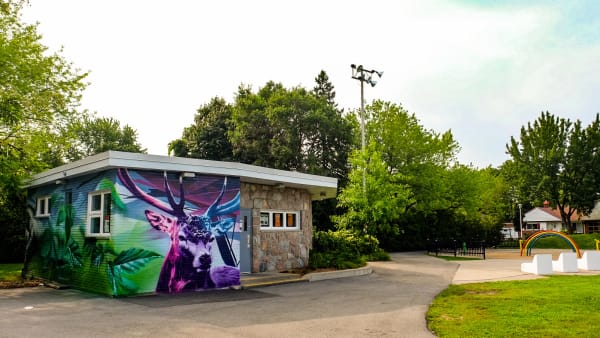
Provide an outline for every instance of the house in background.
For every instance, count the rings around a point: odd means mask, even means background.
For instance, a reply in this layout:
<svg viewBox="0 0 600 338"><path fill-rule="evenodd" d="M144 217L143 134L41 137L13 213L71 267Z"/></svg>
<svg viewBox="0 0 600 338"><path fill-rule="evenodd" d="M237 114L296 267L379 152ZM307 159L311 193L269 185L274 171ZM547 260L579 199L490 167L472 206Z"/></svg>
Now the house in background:
<svg viewBox="0 0 600 338"><path fill-rule="evenodd" d="M595 205L589 215L583 216L581 218L583 224L584 232L585 234L591 233L595 233L600 232L600 201L596 201Z"/></svg>
<svg viewBox="0 0 600 338"><path fill-rule="evenodd" d="M116 296L155 292L174 293L203 289L239 286L241 273L288 270L307 266L312 242L312 200L336 197L337 179L235 163L109 151L37 174L28 184L28 205L32 224L29 275L68 284L76 288Z"/></svg>
<svg viewBox="0 0 600 338"><path fill-rule="evenodd" d="M537 207L526 212L523 219L523 227L524 234L527 235L537 231L542 230L565 231L565 230L562 224L562 220L558 209L551 208L549 202L545 201L543 207ZM575 213L571 216L571 221L575 226L575 233L583 233L583 226L579 219L579 215Z"/></svg>
<svg viewBox="0 0 600 338"><path fill-rule="evenodd" d="M519 232L515 231L515 228L513 223L503 223L503 226L501 230L501 233L504 239L518 239L519 237Z"/></svg>

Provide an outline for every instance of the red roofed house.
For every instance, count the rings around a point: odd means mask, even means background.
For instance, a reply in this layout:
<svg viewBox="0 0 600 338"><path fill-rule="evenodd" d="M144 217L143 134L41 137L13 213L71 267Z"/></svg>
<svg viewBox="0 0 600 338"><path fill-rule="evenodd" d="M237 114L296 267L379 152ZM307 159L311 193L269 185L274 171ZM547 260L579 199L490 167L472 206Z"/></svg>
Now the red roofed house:
<svg viewBox="0 0 600 338"><path fill-rule="evenodd" d="M545 201L543 207L537 207L525 213L523 221L524 233L527 235L539 230L543 230L566 231L566 230L563 226L559 209L551 208L548 201ZM576 225L575 229L575 233L584 233L583 223L582 225L579 215L575 212L571 217L571 222Z"/></svg>

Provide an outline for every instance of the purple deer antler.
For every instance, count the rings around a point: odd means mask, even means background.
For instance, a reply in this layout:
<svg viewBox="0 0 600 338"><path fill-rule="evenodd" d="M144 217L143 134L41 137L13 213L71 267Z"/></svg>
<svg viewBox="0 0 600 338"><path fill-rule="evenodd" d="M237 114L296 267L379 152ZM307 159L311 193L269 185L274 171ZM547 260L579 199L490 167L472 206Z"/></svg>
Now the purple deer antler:
<svg viewBox="0 0 600 338"><path fill-rule="evenodd" d="M211 268L212 260L211 251L213 242L215 238L213 231L221 235L230 230L235 222L232 218L214 221L213 218L235 212L239 207L239 193L231 200L223 204L219 204L225 192L228 178L224 179L223 188L218 196L202 215L189 215L184 211L185 201L184 189L181 177L180 181L179 204L175 199L168 183L166 171L164 175L164 184L169 206L141 190L133 181L126 169L120 168L118 172L118 177L126 188L136 197L175 218L149 210L145 210L145 215L148 221L153 228L169 234L171 245L163 264L156 289L157 292L167 292L171 293L202 288L221 288L239 284L240 273L237 268L225 265Z"/></svg>

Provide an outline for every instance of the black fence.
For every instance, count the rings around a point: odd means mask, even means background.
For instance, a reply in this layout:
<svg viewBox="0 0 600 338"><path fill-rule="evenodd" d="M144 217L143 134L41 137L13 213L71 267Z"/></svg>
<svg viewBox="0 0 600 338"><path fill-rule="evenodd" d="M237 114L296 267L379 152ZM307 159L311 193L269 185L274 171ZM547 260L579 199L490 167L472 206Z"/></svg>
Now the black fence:
<svg viewBox="0 0 600 338"><path fill-rule="evenodd" d="M452 240L439 240L428 240L427 250L428 254L432 254L446 256L469 256L486 258L485 249L485 241L481 240L473 240L465 241L450 239Z"/></svg>

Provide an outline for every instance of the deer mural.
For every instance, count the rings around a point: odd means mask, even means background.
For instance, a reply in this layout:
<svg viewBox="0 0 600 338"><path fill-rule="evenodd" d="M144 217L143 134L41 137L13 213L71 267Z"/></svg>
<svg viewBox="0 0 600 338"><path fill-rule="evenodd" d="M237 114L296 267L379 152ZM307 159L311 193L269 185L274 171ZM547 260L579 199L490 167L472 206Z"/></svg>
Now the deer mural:
<svg viewBox="0 0 600 338"><path fill-rule="evenodd" d="M152 228L167 233L170 238L170 247L164 261L156 288L157 292L177 293L186 290L229 287L240 283L240 270L231 264L220 266L212 266L212 260L211 250L216 235L221 239L235 224L235 218L229 217L221 218L221 216L229 215L239 210L240 201L239 192L231 201L220 203L227 186L227 177L225 177L220 194L202 215L198 210L189 213L185 213L185 197L183 184L181 176L179 183L179 202L176 202L168 182L166 171L164 175L164 186L169 205L141 190L134 182L125 168L119 168L118 177L122 183L133 195L166 214L156 212L152 210L145 210L145 215ZM229 241L227 256L233 251ZM223 251L223 247L219 246L219 250Z"/></svg>

